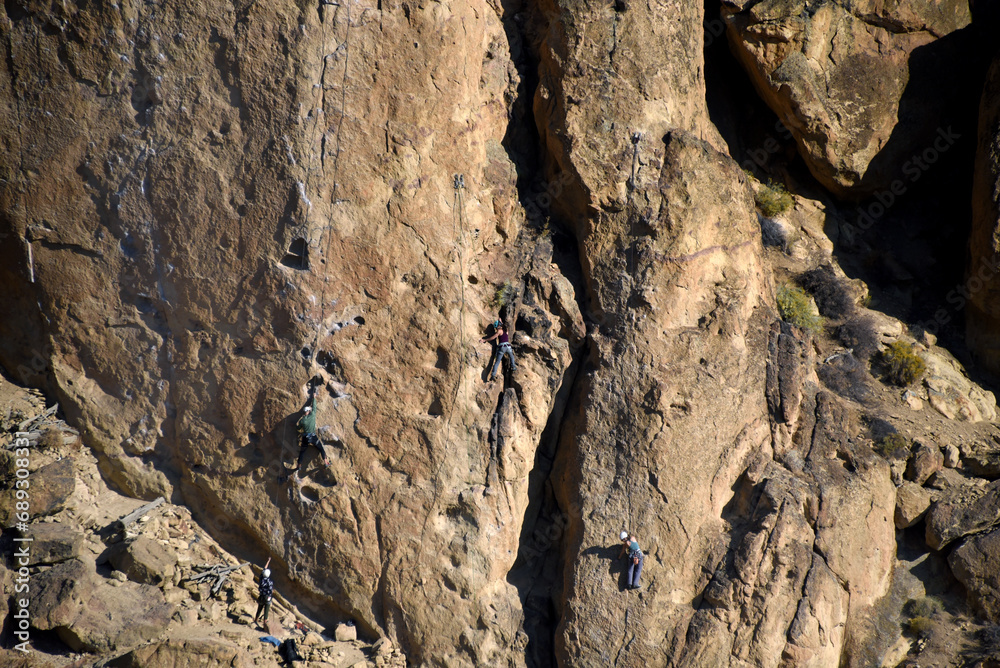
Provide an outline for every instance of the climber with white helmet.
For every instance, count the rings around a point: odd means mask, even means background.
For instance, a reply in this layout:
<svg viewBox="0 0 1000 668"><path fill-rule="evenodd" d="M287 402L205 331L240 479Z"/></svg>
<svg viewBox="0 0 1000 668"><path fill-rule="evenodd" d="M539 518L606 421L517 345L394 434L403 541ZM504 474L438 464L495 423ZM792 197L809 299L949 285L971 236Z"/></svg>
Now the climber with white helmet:
<svg viewBox="0 0 1000 668"><path fill-rule="evenodd" d="M627 554L628 558L628 568L627 573L626 588L631 589L638 589L644 560L644 556L634 535L630 535L627 531L622 531L620 537L622 544L622 549L619 555L619 559L623 557Z"/></svg>
<svg viewBox="0 0 1000 668"><path fill-rule="evenodd" d="M304 458L310 446L314 446L320 451L324 466L329 466L329 460L324 445L316 434L316 385L311 383L309 389L310 403L303 408L303 414L296 424L296 429L299 436L300 449L297 461L295 478L298 478Z"/></svg>
<svg viewBox="0 0 1000 668"><path fill-rule="evenodd" d="M270 609L273 590L273 581L271 578L271 571L269 570L270 556L263 568L259 584L258 603L258 608L253 620L255 624L263 611L263 624L267 624Z"/></svg>
<svg viewBox="0 0 1000 668"><path fill-rule="evenodd" d="M501 366L502 360L505 355L510 359L511 372L516 371L517 367L509 338L507 325L499 318L493 322L494 334L487 338L482 338L481 343L491 342L495 339L499 339L495 360L489 380L494 380Z"/></svg>

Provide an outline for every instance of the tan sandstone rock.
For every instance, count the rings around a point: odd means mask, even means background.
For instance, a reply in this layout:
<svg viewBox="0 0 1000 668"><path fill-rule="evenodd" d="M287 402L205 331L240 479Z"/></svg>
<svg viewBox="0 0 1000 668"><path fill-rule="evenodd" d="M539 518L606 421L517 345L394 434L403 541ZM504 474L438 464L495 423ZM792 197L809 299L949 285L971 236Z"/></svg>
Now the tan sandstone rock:
<svg viewBox="0 0 1000 668"><path fill-rule="evenodd" d="M204 666L208 668L248 668L255 665L248 653L233 642L218 638L187 638L185 639L173 639L149 644L130 651L110 664L118 668L178 668L182 666Z"/></svg>
<svg viewBox="0 0 1000 668"><path fill-rule="evenodd" d="M965 587L970 603L990 620L995 622L1000 619L1000 572L997 565L1000 561L1000 531L995 530L968 538L948 555L948 561L954 575Z"/></svg>
<svg viewBox="0 0 1000 668"><path fill-rule="evenodd" d="M936 503L928 513L926 521L926 543L934 549L939 550L958 538L990 529L1000 523L1000 480L988 484L982 493L972 497L964 496L947 496ZM945 468L943 472L952 470Z"/></svg>
<svg viewBox="0 0 1000 668"><path fill-rule="evenodd" d="M914 525L922 518L929 508L931 501L931 492L914 482L905 481L897 488L894 518L896 528L903 529Z"/></svg>
<svg viewBox="0 0 1000 668"><path fill-rule="evenodd" d="M116 587L109 585L95 572L93 563L73 559L57 565L34 579L39 594L31 599L29 609L34 627L40 630L54 630L63 642L76 651L106 652L119 648L125 648L157 635L165 630L174 608L164 602L161 591L154 587L129 583Z"/></svg>
<svg viewBox="0 0 1000 668"><path fill-rule="evenodd" d="M110 563L117 569L125 573L131 581L156 585L163 582L172 580L177 566L177 558L171 549L158 543L147 536L140 536L115 550L110 557Z"/></svg>
<svg viewBox="0 0 1000 668"><path fill-rule="evenodd" d="M918 442L914 446L912 455L907 464L905 477L918 485L923 485L928 478L943 467L944 457L939 447L935 444Z"/></svg>

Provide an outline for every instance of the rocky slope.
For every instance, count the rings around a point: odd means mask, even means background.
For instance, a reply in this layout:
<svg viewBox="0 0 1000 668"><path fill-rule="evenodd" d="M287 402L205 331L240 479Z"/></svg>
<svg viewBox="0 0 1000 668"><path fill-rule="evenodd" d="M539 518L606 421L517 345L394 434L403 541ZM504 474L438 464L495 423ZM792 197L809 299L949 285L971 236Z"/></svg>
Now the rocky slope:
<svg viewBox="0 0 1000 668"><path fill-rule="evenodd" d="M762 184L743 170L716 128L706 103L704 7L678 1L419 2L397 1L75 4L13 1L4 5L2 229L0 363L21 382L42 387L58 400L109 483L135 498L168 497L240 560L272 559L282 593L325 627L352 619L369 642L383 636L414 665L896 665L911 651L950 657L988 647L970 610L993 616L996 443L994 396L932 338L877 309L890 300L843 274L856 239L836 198L890 188L911 152L922 150L948 118L947 58L968 48L970 12L960 3L849 3L725 2L722 9L734 49L763 98L792 132L810 173L788 178L804 192L783 214L768 213ZM318 387L320 434L329 445L329 464L310 452L300 479L289 476L298 452L293 428L310 386ZM883 382L880 352L896 341L915 345L929 368L904 391ZM807 288L827 323L814 333L781 320L774 292L796 281ZM513 325L518 369L488 383L491 348L478 341L498 311ZM133 653L134 665L182 652L185 640L158 627L126 642L105 638L77 646L100 655L148 639L162 644ZM623 591L616 536L623 528L637 532L647 556L642 591ZM925 615L932 627L912 649L899 623L905 603L934 594L948 604ZM68 627L66 605L46 597L33 612L38 632ZM972 251L989 254L990 205L983 204ZM990 156L980 157L977 202L988 202ZM935 590L921 563L959 578ZM981 319L974 349L989 354L990 323ZM992 142L988 86L981 118L984 146ZM231 606L205 615L240 622L243 612ZM114 587L77 564L87 586ZM64 564L33 575L58 580Z"/></svg>

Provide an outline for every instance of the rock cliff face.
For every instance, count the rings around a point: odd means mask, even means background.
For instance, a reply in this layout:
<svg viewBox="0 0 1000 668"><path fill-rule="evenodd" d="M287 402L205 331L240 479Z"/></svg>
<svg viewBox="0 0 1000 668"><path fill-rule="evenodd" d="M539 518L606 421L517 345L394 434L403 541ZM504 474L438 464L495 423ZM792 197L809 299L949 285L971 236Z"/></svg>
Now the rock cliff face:
<svg viewBox="0 0 1000 668"><path fill-rule="evenodd" d="M314 604L400 638L415 661L459 653L483 665L517 641L517 592L503 577L513 564L535 451L551 415L557 416L584 332L572 285L553 270L540 244L514 245L525 217L516 199L515 171L501 144L517 79L498 9L487 4L328 4L130 3L107 7L9 4L4 30L8 48L6 124L21 128L7 149L5 293L22 329L44 320L44 337L11 337L3 358L11 370L36 353L50 362L52 388L99 455L107 476L130 494L183 499L248 552L274 554L292 581L316 596ZM481 383L490 348L478 344L498 282L531 274L520 316L534 323L512 391ZM328 470L309 458L303 487L278 482L297 455L293 425L312 378L321 381L318 412L332 451ZM464 191L452 188L455 173L464 173Z"/></svg>
<svg viewBox="0 0 1000 668"><path fill-rule="evenodd" d="M835 262L819 203L798 198L782 221L759 213L760 188L732 159L708 114L702 53L704 9L699 3L571 0L434 2L382 0L72 4L12 0L4 4L0 217L0 361L17 379L51 391L96 454L104 477L129 495L185 503L214 537L243 558L270 556L282 591L323 620L354 619L365 637L389 636L412 665L876 666L899 636L895 521L907 526L926 520L931 549L962 540L955 567L992 612L991 579L974 555L990 554L979 494L946 493L940 466L993 467L989 431L996 401L926 344L929 378L905 397L875 390L867 365L884 341L907 339L900 322L866 328L868 356L837 348L835 327L815 335L778 319L774 279ZM880 186L912 145L908 128L934 128L941 115L914 93L905 68L970 21L959 3L864 5L728 2L729 36L765 98L793 131L813 173L836 194ZM872 450L876 421L902 423L927 400L941 412L923 425L939 434L966 420L949 456L933 445L896 458ZM517 369L490 383L491 347L479 341L499 311L513 327ZM297 477L295 424L310 387L317 388L319 430L329 461L309 451ZM635 531L646 555L642 590L624 591L617 534ZM761 227L787 229L785 252L763 247ZM61 629L70 613L41 601L36 617ZM180 653L174 638L134 655ZM861 289L845 297L853 313Z"/></svg>

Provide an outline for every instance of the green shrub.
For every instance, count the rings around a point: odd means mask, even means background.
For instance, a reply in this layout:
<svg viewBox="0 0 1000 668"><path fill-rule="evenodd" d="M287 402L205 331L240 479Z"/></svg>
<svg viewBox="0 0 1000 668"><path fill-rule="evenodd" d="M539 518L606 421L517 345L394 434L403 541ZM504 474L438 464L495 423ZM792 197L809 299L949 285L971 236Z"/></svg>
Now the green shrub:
<svg viewBox="0 0 1000 668"><path fill-rule="evenodd" d="M909 599L904 607L904 611L907 616L913 618L922 617L929 618L942 611L943 606L940 600L934 597L929 596L918 599Z"/></svg>
<svg viewBox="0 0 1000 668"><path fill-rule="evenodd" d="M913 635L919 637L925 637L929 635L933 627L933 622L929 617L918 616L909 619L906 623L906 629Z"/></svg>
<svg viewBox="0 0 1000 668"><path fill-rule="evenodd" d="M513 299L515 295L515 290L510 280L506 280L503 284L497 286L493 299L493 305L494 309L498 310L509 304Z"/></svg>
<svg viewBox="0 0 1000 668"><path fill-rule="evenodd" d="M875 440L873 448L878 454L887 457L900 450L908 450L910 447L910 440L898 433L892 433Z"/></svg>
<svg viewBox="0 0 1000 668"><path fill-rule="evenodd" d="M794 199L782 185L773 183L769 181L766 185L762 183L755 194L755 200L758 207L763 215L770 218L785 212L794 206Z"/></svg>
<svg viewBox="0 0 1000 668"><path fill-rule="evenodd" d="M782 286L777 293L777 305L782 319L791 324L815 333L821 329L823 322L822 318L814 312L810 298L802 288L792 286Z"/></svg>
<svg viewBox="0 0 1000 668"><path fill-rule="evenodd" d="M911 384L923 375L926 370L926 363L914 352L911 344L899 340L889 345L883 353L882 357L885 364L888 378L897 385L904 386Z"/></svg>
<svg viewBox="0 0 1000 668"><path fill-rule="evenodd" d="M919 599L911 599L904 605L903 612L906 619L904 626L907 631L916 637L925 637L929 636L934 626L933 617L943 610L943 604L935 597L924 597Z"/></svg>

